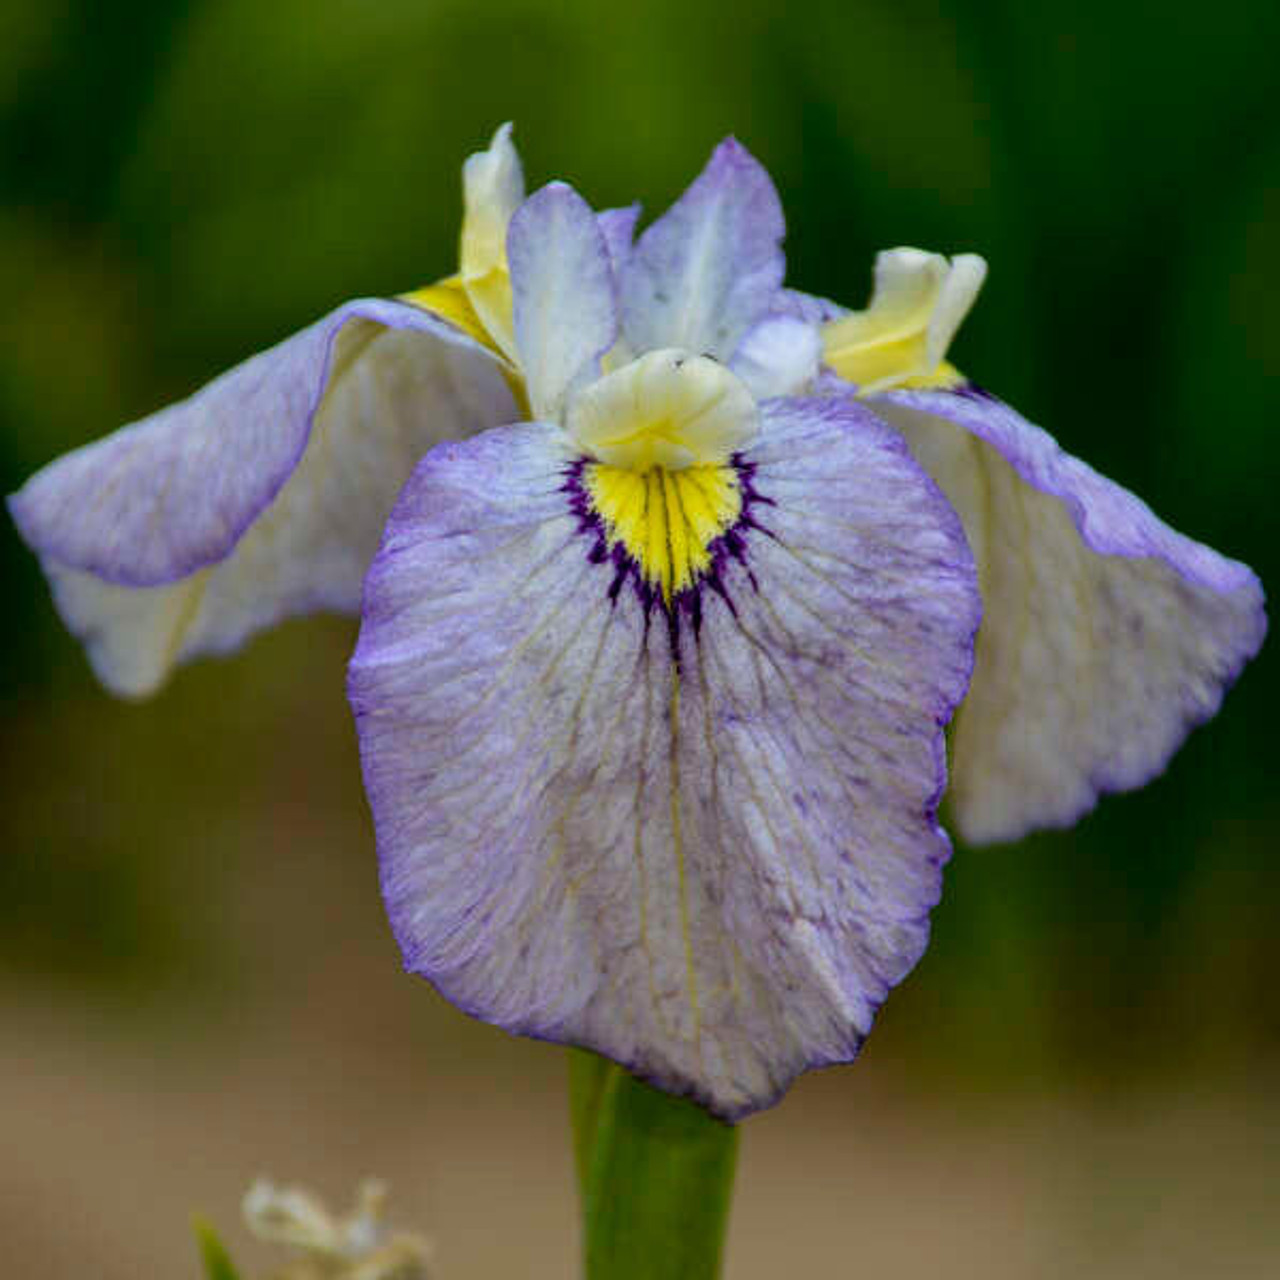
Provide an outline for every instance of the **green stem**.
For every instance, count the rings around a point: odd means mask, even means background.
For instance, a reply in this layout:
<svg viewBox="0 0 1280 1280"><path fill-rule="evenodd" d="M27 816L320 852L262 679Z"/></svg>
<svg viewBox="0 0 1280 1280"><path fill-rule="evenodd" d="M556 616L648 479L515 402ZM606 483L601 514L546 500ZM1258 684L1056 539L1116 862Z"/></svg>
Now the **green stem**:
<svg viewBox="0 0 1280 1280"><path fill-rule="evenodd" d="M220 1240L211 1224L205 1219L197 1215L193 1219L192 1225L196 1236L204 1268L205 1280L239 1280L239 1275L225 1247Z"/></svg>
<svg viewBox="0 0 1280 1280"><path fill-rule="evenodd" d="M575 1049L571 1056L570 1092L578 1182L583 1208L583 1238L586 1280L715 1280L719 1275L738 1147L737 1130L714 1119L697 1105L650 1088L607 1060Z"/></svg>

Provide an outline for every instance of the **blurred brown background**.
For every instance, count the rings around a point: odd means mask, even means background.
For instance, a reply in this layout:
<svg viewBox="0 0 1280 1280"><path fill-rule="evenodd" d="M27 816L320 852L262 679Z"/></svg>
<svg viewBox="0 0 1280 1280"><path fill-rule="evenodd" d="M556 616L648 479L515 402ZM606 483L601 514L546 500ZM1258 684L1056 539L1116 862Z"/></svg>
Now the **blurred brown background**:
<svg viewBox="0 0 1280 1280"><path fill-rule="evenodd" d="M327 0L7 0L0 30L0 476L8 492L46 460L178 395L351 295L397 293L453 268L461 158L512 117L533 185L563 175L601 206L642 196L651 215L676 195L721 135L732 130L771 167L789 214L792 282L855 303L866 296L872 252L893 243L987 254L992 278L956 349L960 364L1181 528L1277 579L1280 120L1273 65L1280 11L1257 0L1225 0L1183 22L1174 8L1087 0L1068 6L903 2L599 5ZM255 1172L312 1182L338 1200L370 1171L392 1179L399 1218L434 1235L445 1279L572 1275L575 1232L561 1053L470 1023L401 971L380 908L342 676L354 626L338 619L292 623L233 660L186 669L157 701L133 707L106 698L54 618L36 567L11 533L0 538L5 594L0 889L0 1228L8 1275L54 1280L197 1276L187 1214L208 1211L251 1270L270 1256L244 1242L236 1200ZM1280 994L1276 661L1266 652L1157 785L1109 802L1077 829L994 850L956 851L930 954L889 1004L861 1064L806 1079L777 1110L748 1124L730 1244L730 1280L806 1274L912 1277L1269 1277L1280 1273Z"/></svg>

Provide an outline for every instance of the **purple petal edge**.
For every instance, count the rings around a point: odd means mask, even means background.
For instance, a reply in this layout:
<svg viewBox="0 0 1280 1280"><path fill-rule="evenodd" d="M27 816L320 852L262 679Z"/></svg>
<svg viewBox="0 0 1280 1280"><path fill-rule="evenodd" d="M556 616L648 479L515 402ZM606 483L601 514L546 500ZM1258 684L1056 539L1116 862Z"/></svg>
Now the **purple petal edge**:
<svg viewBox="0 0 1280 1280"><path fill-rule="evenodd" d="M1026 484L1064 502L1085 544L1098 554L1131 558L1160 557L1193 583L1221 592L1256 590L1262 603L1261 582L1247 565L1224 556L1166 526L1145 502L1062 449L1049 433L1029 422L1009 406L983 390L970 386L948 391L888 391L867 401L872 407L878 399L952 420L997 450Z"/></svg>
<svg viewBox="0 0 1280 1280"><path fill-rule="evenodd" d="M938 820L938 808L947 783L947 757L944 730L965 694L972 671L973 645L979 622L980 604L976 577L958 516L936 483L916 463L902 437L855 401L808 398L770 401L771 412L803 412L871 437L877 444L906 462L927 492L955 567L967 574L971 613L966 625L965 660L928 708L936 726L930 745L935 782L921 809L922 824L936 842L937 883L915 924L914 944L904 956L905 968L870 1004L878 1009L891 988L921 959L929 940L929 913L940 897L942 870L953 852L950 839ZM358 727L379 715L381 703L359 688L353 673L359 662L373 660L379 648L371 628L384 624L379 579L397 572L397 561L411 551L396 531L401 513L406 518L419 500L417 492L432 474L460 464L482 470L479 464L501 439L542 428L533 423L488 430L469 440L439 444L425 456L402 493L367 577L361 634L353 658L347 689ZM496 1020L488 1007L461 999L448 977L438 979L418 964L419 939L413 934L408 919L389 912L393 933L401 950L406 971L426 979L436 991L466 1014L499 1026L510 1033L551 1043L572 1043L603 1054L602 1046L563 1035L555 1027L520 1018ZM813 1059L777 1081L771 1091L735 1108L712 1108L717 1117L733 1123L776 1103L803 1071L851 1062L857 1057L866 1036L851 1033L849 1051ZM402 856L380 823L376 832L380 869L385 895L394 872L393 860ZM637 1062L612 1058L654 1086L709 1106L695 1088L673 1088L670 1079L637 1068ZM382 796L365 732L358 732L366 788L377 812Z"/></svg>
<svg viewBox="0 0 1280 1280"><path fill-rule="evenodd" d="M1116 768L1099 764L1087 772L1095 795L1057 816L1030 820L990 838L1013 840L1041 827L1069 827L1094 808L1100 795L1135 789L1160 775L1189 733L1216 714L1225 695L1263 644L1267 629L1265 591L1251 568L1179 533L1162 522L1142 500L1060 448L1052 436L985 391L971 385L949 391L891 391L870 399L872 408L878 400L950 420L996 450L1025 484L1062 502L1084 545L1099 556L1159 560L1191 586L1214 594L1239 597L1241 622L1232 640L1224 642L1224 662L1215 674L1216 686L1204 700L1182 702L1180 728L1167 739L1142 768L1116 772Z"/></svg>
<svg viewBox="0 0 1280 1280"><path fill-rule="evenodd" d="M420 308L392 300L369 298L350 301L295 335L237 365L185 399L53 461L6 500L19 534L39 557L60 567L87 572L116 585L144 588L174 582L225 558L283 487L303 456L331 374L335 343L342 328L352 319L368 320L389 328L421 331L493 358L492 353L444 320ZM221 477L211 469L202 445L242 453ZM212 418L227 440L201 440Z"/></svg>

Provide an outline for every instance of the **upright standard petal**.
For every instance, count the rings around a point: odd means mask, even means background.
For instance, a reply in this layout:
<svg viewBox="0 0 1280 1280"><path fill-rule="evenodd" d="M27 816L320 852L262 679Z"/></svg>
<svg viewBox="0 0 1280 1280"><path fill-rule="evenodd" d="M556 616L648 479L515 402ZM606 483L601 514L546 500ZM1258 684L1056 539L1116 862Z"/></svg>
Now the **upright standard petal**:
<svg viewBox="0 0 1280 1280"><path fill-rule="evenodd" d="M398 500L366 586L365 620L349 677L389 912L407 964L463 1009L515 1032L588 1046L729 1119L770 1104L803 1069L853 1058L883 997L920 957L949 846L934 817L944 775L942 728L967 684L978 605L972 565L955 515L894 434L854 404L834 401L772 401L758 443L725 465L623 472L577 454L569 439L540 425L502 429L430 453Z"/></svg>
<svg viewBox="0 0 1280 1280"><path fill-rule="evenodd" d="M254 631L290 614L325 609L358 610L362 578L395 495L422 454L435 442L513 419L516 406L495 356L460 332L417 307L367 299L347 304L302 332L230 371L188 399L52 463L9 500L13 517L50 578L57 604L71 630L84 640L99 677L115 692L136 696L153 690L176 662L200 653L230 650Z"/></svg>
<svg viewBox="0 0 1280 1280"><path fill-rule="evenodd" d="M894 391L867 402L903 432L922 465L942 486L961 516L978 564L985 608L973 684L954 726L951 796L958 830L973 843L1013 839L1037 827L1068 825L1094 806L1100 793L1138 787L1161 772L1190 729L1216 712L1225 690L1260 646L1266 627L1261 586L1250 569L1170 530L1137 498L1062 451L1052 438L994 398L972 389L960 391Z"/></svg>
<svg viewBox="0 0 1280 1280"><path fill-rule="evenodd" d="M722 142L701 175L668 212L643 233L622 275L623 333L632 352L671 346L728 361L746 329L765 314L779 292L785 268L781 244L785 228L781 206L769 175L735 139Z"/></svg>
<svg viewBox="0 0 1280 1280"><path fill-rule="evenodd" d="M618 332L615 290L606 241L588 204L564 183L552 183L533 195L513 217L507 243L514 296L515 336L533 413L538 419L557 420L570 387L613 344Z"/></svg>

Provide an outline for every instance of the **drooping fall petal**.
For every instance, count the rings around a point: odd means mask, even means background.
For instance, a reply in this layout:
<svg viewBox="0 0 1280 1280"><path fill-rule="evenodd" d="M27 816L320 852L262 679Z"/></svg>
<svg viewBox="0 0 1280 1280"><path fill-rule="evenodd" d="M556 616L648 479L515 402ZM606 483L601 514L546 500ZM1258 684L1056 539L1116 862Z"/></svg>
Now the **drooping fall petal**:
<svg viewBox="0 0 1280 1280"><path fill-rule="evenodd" d="M86 642L96 672L115 692L138 695L153 691L176 662L201 653L227 651L258 629L291 614L327 609L354 612L359 606L361 581L394 497L422 454L438 440L465 435L516 417L514 400L495 356L454 327L418 307L378 299L348 303L309 328L229 371L188 399L53 462L10 499L10 508L23 537L41 558L66 624Z"/></svg>
<svg viewBox="0 0 1280 1280"><path fill-rule="evenodd" d="M890 391L867 402L902 432L925 469L940 483L961 516L979 568L985 610L972 687L955 723L950 797L956 825L970 841L1009 840L1039 827L1068 825L1092 808L1101 793L1139 787L1161 772L1190 729L1216 713L1226 689L1259 648L1266 628L1261 585L1251 570L1168 528L1136 497L1061 450L1051 437L992 396L968 391Z"/></svg>
<svg viewBox="0 0 1280 1280"><path fill-rule="evenodd" d="M802 1069L854 1056L885 993L920 957L949 845L934 816L944 777L942 727L967 683L978 607L971 563L956 518L893 433L847 401L770 402L760 440L726 466L624 473L582 457L568 438L539 424L498 430L430 453L398 500L366 587L365 618L350 678L389 911L407 963L462 1008L516 1032L589 1046L730 1118L770 1104Z"/></svg>

